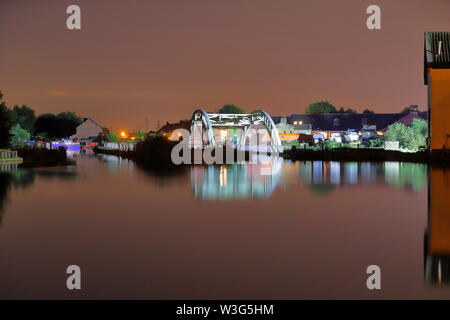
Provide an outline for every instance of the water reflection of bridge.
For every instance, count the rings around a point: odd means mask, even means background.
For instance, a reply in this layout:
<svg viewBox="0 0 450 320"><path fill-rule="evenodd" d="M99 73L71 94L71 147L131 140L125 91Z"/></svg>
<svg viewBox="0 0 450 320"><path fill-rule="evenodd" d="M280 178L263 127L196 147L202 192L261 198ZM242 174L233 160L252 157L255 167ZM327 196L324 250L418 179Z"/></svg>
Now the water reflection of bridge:
<svg viewBox="0 0 450 320"><path fill-rule="evenodd" d="M211 200L232 200L252 198L265 198L270 196L277 187L280 181L281 164L283 160L280 158L273 158L269 161L258 162L254 164L249 163L217 166L194 166L190 168L191 183L195 196L199 198Z"/></svg>
<svg viewBox="0 0 450 320"><path fill-rule="evenodd" d="M262 198L269 197L283 180L283 184L289 184L289 179L296 175L302 183L313 191L324 193L332 192L338 187L357 185L388 185L413 191L417 191L426 187L427 179L427 166L423 164L391 162L378 163L358 162L308 161L296 163L285 162L280 158L272 158L278 160L267 162L263 164L241 164L217 166L195 166L190 169L191 183L195 196L204 199L229 199ZM272 175L261 174L261 170L268 167L277 174ZM297 177L293 181L298 182Z"/></svg>

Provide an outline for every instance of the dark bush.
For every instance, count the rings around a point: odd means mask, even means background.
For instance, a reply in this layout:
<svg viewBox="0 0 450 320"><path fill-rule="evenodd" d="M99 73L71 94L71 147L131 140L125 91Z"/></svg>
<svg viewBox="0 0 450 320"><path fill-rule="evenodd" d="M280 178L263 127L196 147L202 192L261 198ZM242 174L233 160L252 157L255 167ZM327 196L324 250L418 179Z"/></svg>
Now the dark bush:
<svg viewBox="0 0 450 320"><path fill-rule="evenodd" d="M147 137L144 141L140 142L136 145L136 150L134 156L134 160L140 165L144 167L158 168L163 169L171 169L180 166L174 165L171 159L171 154L172 148L179 142L171 141L167 140L164 136L156 135Z"/></svg>
<svg viewBox="0 0 450 320"><path fill-rule="evenodd" d="M42 148L20 148L22 149L17 149L19 157L23 158L23 164L20 166L27 167L38 167L51 166L66 165L71 163L67 160L66 151L64 148L54 149L50 150Z"/></svg>

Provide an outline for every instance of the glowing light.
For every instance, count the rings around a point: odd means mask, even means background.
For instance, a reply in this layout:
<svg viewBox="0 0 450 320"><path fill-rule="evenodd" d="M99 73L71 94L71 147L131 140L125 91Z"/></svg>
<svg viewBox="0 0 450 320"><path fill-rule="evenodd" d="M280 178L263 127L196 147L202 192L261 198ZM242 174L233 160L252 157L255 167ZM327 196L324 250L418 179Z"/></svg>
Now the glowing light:
<svg viewBox="0 0 450 320"><path fill-rule="evenodd" d="M127 133L125 131L121 131L120 134L120 135L122 138L126 138L127 137Z"/></svg>
<svg viewBox="0 0 450 320"><path fill-rule="evenodd" d="M220 131L221 135L221 140L224 141L226 140L227 136L227 132L226 130L222 130Z"/></svg>
<svg viewBox="0 0 450 320"><path fill-rule="evenodd" d="M225 167L220 167L219 179L220 183L220 187L223 187L227 185L227 168Z"/></svg>

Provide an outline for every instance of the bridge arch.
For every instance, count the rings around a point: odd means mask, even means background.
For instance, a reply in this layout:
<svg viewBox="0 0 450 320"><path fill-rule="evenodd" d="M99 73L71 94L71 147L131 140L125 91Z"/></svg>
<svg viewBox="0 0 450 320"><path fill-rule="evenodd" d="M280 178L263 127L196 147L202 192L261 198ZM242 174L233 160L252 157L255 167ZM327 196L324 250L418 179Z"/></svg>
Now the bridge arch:
<svg viewBox="0 0 450 320"><path fill-rule="evenodd" d="M243 133L240 138L239 145L244 147L249 132L249 128L253 125L263 125L268 132L270 137L272 152L278 152L282 151L281 138L273 120L268 113L262 110L256 110L249 114L226 114L208 113L202 109L196 109L192 116L190 130L190 148L202 148L206 146L212 147L216 145L213 128L216 127L225 127L230 126L243 128Z"/></svg>
<svg viewBox="0 0 450 320"><path fill-rule="evenodd" d="M196 109L192 116L190 130L190 144L191 148L195 148L202 147L206 144L206 145L211 147L216 145L213 132L212 125L207 112L201 109ZM203 133L206 132L206 135Z"/></svg>
<svg viewBox="0 0 450 320"><path fill-rule="evenodd" d="M251 113L252 117L250 122L254 125L261 124L265 127L269 134L271 143L272 150L270 151L277 152L281 152L282 150L281 138L280 138L278 130L273 120L267 112L262 110L256 110ZM244 135L240 138L242 139L240 143L242 145L244 145L249 132L248 129L250 126L244 129Z"/></svg>

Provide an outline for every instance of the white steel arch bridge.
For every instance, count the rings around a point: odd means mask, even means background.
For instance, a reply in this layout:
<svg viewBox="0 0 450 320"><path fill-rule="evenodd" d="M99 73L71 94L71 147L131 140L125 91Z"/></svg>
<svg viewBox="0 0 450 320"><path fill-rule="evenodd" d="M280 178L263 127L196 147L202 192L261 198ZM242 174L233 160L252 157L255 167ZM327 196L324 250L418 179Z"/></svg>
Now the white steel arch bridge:
<svg viewBox="0 0 450 320"><path fill-rule="evenodd" d="M216 140L213 128L238 128L242 131L237 141L235 141L236 146L240 148L245 148L246 141L248 140L251 127L257 126L265 128L270 138L270 152L282 152L282 147L281 140L277 129L272 119L268 113L262 110L256 110L249 114L227 114L209 113L201 109L196 109L192 116L190 128L190 139L189 143L191 148L215 147L218 143Z"/></svg>

